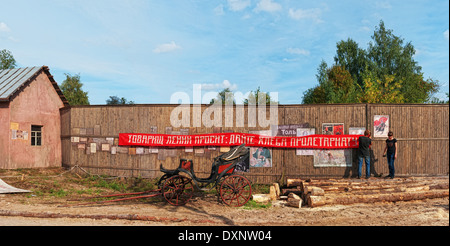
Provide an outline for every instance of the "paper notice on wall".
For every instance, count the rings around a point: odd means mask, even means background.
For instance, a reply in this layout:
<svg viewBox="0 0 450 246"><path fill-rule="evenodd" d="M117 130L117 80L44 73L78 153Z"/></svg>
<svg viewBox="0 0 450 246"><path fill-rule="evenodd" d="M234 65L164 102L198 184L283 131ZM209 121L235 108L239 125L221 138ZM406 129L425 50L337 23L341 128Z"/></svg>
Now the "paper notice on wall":
<svg viewBox="0 0 450 246"><path fill-rule="evenodd" d="M110 151L110 144L101 144L101 150L104 151Z"/></svg>
<svg viewBox="0 0 450 246"><path fill-rule="evenodd" d="M11 139L17 140L15 139L24 140L28 140L28 132L23 130L17 130L13 129L12 131L11 129Z"/></svg>
<svg viewBox="0 0 450 246"><path fill-rule="evenodd" d="M90 152L92 153L96 153L97 148L97 144L95 143L90 143Z"/></svg>
<svg viewBox="0 0 450 246"><path fill-rule="evenodd" d="M10 129L13 130L18 130L19 128L19 123L14 122L10 122Z"/></svg>
<svg viewBox="0 0 450 246"><path fill-rule="evenodd" d="M0 180L0 193L17 193L26 192L30 192L32 191L16 188L14 187L9 185L6 183L1 179Z"/></svg>

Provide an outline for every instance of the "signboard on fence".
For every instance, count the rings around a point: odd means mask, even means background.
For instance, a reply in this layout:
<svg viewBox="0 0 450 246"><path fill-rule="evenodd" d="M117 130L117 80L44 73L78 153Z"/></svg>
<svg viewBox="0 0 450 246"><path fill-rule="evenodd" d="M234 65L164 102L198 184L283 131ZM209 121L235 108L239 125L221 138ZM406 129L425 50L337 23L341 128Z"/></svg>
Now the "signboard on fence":
<svg viewBox="0 0 450 246"><path fill-rule="evenodd" d="M262 147L285 148L297 148L320 149L347 149L358 148L358 139L359 135L311 135L300 137L279 137L265 136L256 134L240 133L215 133L209 134L187 135L152 134L130 133L119 133L119 145L124 146L152 146L171 147L194 146L234 146L244 144L249 147Z"/></svg>

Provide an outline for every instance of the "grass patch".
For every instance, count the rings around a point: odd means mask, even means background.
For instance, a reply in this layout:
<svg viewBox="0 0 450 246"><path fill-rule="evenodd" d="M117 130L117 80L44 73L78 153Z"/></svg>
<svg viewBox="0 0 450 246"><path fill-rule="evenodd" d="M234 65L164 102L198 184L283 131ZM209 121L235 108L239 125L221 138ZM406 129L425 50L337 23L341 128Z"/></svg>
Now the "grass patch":
<svg viewBox="0 0 450 246"><path fill-rule="evenodd" d="M272 206L271 202L265 203L260 203L256 202L253 200L249 200L242 208L246 210L260 209L264 209L271 208Z"/></svg>
<svg viewBox="0 0 450 246"><path fill-rule="evenodd" d="M62 189L50 189L49 195L51 196L58 197L66 197L69 193L69 192Z"/></svg>
<svg viewBox="0 0 450 246"><path fill-rule="evenodd" d="M264 184L252 184L252 193L255 194L266 194L270 193L270 185Z"/></svg>
<svg viewBox="0 0 450 246"><path fill-rule="evenodd" d="M147 191L157 189L156 185L157 179L148 179L140 177L128 178L120 178L103 175L99 175L77 174L73 172L67 172L62 168L45 168L41 169L26 169L0 170L0 176L5 176L3 179L9 184L18 188L30 190L33 192L29 193L17 194L30 198L66 198L84 196L94 196L106 194L136 192Z"/></svg>

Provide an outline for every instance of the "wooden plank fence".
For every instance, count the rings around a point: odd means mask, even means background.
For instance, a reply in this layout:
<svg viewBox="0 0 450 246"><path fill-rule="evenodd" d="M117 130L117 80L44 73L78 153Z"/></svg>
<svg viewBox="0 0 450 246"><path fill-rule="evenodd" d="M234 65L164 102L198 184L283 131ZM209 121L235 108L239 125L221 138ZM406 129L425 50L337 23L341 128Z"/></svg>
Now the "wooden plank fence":
<svg viewBox="0 0 450 246"><path fill-rule="evenodd" d="M119 133L153 133L192 134L222 132L241 132L246 133L250 131L269 130L270 126L264 127L254 126L254 119L247 106L243 107L243 112L235 106L233 110L235 119L237 114L244 114L244 126L210 127L192 127L199 120L193 106L186 105L190 111L190 127L172 127L170 121L170 113L179 105L159 104L148 105L115 105L74 106L61 109L62 160L64 166L80 166L92 173L118 176L151 178L160 176L159 167L161 162L165 168L176 168L180 158L192 159L197 176L204 177L209 175L213 157L220 155L220 148L194 148L193 152L186 152L185 148L158 149L158 154L152 148L139 148L117 147ZM449 165L449 105L428 104L320 104L318 105L278 105L278 116L272 124L285 125L308 124L310 128L315 128L315 133L321 133L323 123L344 123L344 134L349 134L349 127L364 127L374 132L374 115L389 115L389 129L393 131L399 147L398 158L395 162L397 175L448 175ZM249 172L244 174L254 182L259 183L285 182L286 178L307 177L348 177L355 176L357 163L356 150L351 151L351 166L339 167L319 167L314 164L314 155L297 155L295 149L272 149L272 167L251 167ZM373 138L372 175L386 175L388 171L386 158L382 157L386 138ZM201 105L202 114L210 105ZM226 120L223 113L222 122L224 126ZM268 119L271 111L267 109L266 113Z"/></svg>

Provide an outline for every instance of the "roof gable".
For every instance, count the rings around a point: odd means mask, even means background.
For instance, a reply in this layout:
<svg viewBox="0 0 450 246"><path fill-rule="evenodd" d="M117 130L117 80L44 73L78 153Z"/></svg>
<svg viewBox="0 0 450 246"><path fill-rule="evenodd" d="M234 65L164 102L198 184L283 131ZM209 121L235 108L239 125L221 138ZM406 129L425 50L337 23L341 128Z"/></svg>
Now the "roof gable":
<svg viewBox="0 0 450 246"><path fill-rule="evenodd" d="M47 66L43 66L41 67L28 67L22 68L4 69L0 70L0 101L10 101L10 98L24 86L28 82L35 78L41 71L45 72L49 79L59 96L64 105L70 105L50 73Z"/></svg>

